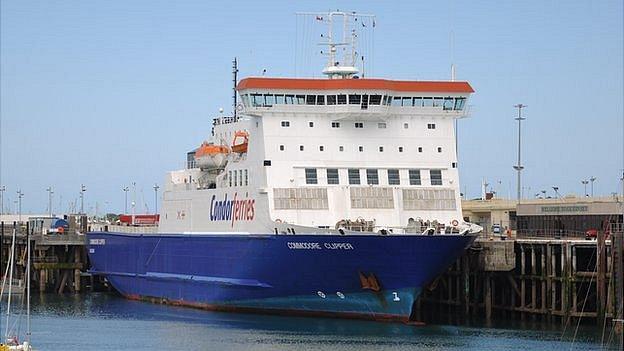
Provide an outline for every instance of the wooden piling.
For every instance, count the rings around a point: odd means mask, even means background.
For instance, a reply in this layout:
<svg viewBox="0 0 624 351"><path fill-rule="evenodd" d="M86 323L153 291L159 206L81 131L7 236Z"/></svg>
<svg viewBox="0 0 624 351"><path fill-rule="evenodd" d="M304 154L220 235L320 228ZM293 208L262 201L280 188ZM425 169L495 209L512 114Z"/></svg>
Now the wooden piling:
<svg viewBox="0 0 624 351"><path fill-rule="evenodd" d="M605 273L606 269L606 257L605 234L601 229L597 234L596 257L596 269L597 275L596 279L597 303L597 321L598 325L602 326L602 322L605 318L606 298Z"/></svg>

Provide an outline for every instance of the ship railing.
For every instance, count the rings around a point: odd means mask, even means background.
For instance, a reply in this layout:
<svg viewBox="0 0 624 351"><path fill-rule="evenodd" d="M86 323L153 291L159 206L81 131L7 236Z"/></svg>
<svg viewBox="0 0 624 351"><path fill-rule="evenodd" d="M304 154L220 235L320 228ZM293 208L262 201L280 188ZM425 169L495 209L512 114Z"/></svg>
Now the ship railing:
<svg viewBox="0 0 624 351"><path fill-rule="evenodd" d="M234 123L238 121L239 119L238 117L232 116L221 116L213 119L213 126L216 126L226 124Z"/></svg>
<svg viewBox="0 0 624 351"><path fill-rule="evenodd" d="M342 105L281 105L248 107L244 112L250 115L260 115L266 111L272 111L294 113L307 113L314 112L331 113L335 120L349 120L353 119L364 120L373 120L386 119L390 115L429 116L433 115L438 116L446 116L454 118L462 118L467 117L471 114L472 106L468 105L461 110L445 110L441 107L425 107L416 109L409 107L377 105L369 105L365 109L358 105L340 104Z"/></svg>
<svg viewBox="0 0 624 351"><path fill-rule="evenodd" d="M568 239L578 239L587 237L586 231L571 230L559 229L547 228L542 229L520 229L516 230L516 238L539 238ZM502 231L500 235L503 235Z"/></svg>
<svg viewBox="0 0 624 351"><path fill-rule="evenodd" d="M112 232L130 233L135 234L152 234L158 232L158 226L136 226L114 225L107 225L107 231Z"/></svg>

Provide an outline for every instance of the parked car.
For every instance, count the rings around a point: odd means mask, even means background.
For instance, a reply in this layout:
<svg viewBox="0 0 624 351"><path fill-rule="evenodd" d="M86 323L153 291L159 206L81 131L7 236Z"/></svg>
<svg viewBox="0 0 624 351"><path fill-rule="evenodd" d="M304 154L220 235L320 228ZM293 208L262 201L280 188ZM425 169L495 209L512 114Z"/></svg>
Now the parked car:
<svg viewBox="0 0 624 351"><path fill-rule="evenodd" d="M501 225L497 224L493 224L492 227L492 233L495 234L501 234L502 232L502 230Z"/></svg>
<svg viewBox="0 0 624 351"><path fill-rule="evenodd" d="M587 229L585 232L585 240L594 240L598 238L598 229L592 228L591 229ZM611 234L609 230L610 226L608 221L604 221L602 225L603 229L605 233L605 240L609 238L609 234Z"/></svg>

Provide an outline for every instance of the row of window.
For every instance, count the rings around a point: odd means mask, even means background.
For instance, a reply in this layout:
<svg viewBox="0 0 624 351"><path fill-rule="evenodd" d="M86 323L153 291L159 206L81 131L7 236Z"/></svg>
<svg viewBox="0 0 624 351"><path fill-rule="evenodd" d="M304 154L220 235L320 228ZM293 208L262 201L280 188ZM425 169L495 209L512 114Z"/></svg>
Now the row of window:
<svg viewBox="0 0 624 351"><path fill-rule="evenodd" d="M326 168L326 174L327 184L332 185L340 185L339 172L338 168ZM360 169L347 169L348 185L361 185L361 174ZM366 179L366 184L371 185L379 185L379 169L365 169ZM305 168L305 174L306 184L314 185L318 183L318 174L319 170L315 168ZM387 169L387 179L389 185L401 185L401 181L399 169ZM422 185L420 169L408 169L408 177L409 185ZM442 186L442 171L438 169L429 170L431 186Z"/></svg>
<svg viewBox="0 0 624 351"><path fill-rule="evenodd" d="M280 151L284 151L286 150L286 146L282 144L278 146ZM323 152L324 150L325 152L325 146L323 145L319 145L319 151ZM403 146L399 146L398 148L398 152L401 153L405 150ZM364 147L362 146L358 146L358 151L360 152L364 152ZM299 151L304 151L305 149L304 145L299 145ZM340 152L344 152L344 146L340 145L338 149ZM384 146L379 146L378 149L379 152L384 152ZM442 153L442 147L437 147L436 149L438 153ZM421 153L423 152L423 147L417 147L418 152Z"/></svg>
<svg viewBox="0 0 624 351"><path fill-rule="evenodd" d="M444 110L463 110L466 99L465 97L410 97L369 94L306 95L288 94L266 94L255 93L251 94L243 94L242 97L243 104L247 107L270 107L274 105L359 105L365 110L370 105L398 106L409 107L440 107Z"/></svg>
<svg viewBox="0 0 624 351"><path fill-rule="evenodd" d="M249 184L248 171L249 170L246 169L242 170L232 170L228 171L228 181L229 187L244 186L248 186Z"/></svg>
<svg viewBox="0 0 624 351"><path fill-rule="evenodd" d="M291 126L291 122L287 120L283 120L280 124L282 128L283 127L287 128ZM355 122L353 126L357 129L361 129L365 127L363 122ZM377 125L379 129L387 129L387 122L378 122ZM340 128L342 123L334 121L330 123L332 128ZM428 129L436 129L435 123L428 123L427 126ZM404 123L403 125L404 129L408 129L410 124ZM309 127L314 127L314 122L310 121L308 123Z"/></svg>

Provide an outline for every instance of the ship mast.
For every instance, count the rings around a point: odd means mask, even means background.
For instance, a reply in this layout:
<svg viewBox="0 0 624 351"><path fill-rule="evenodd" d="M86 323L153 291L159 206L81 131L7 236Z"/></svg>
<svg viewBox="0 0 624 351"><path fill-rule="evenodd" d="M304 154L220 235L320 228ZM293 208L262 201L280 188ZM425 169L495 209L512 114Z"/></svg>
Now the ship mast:
<svg viewBox="0 0 624 351"><path fill-rule="evenodd" d="M233 85L233 97L232 95L233 101L233 115L235 122L237 119L237 93L236 89L237 83L237 75L238 71L237 64L237 58L235 57L232 62Z"/></svg>
<svg viewBox="0 0 624 351"><path fill-rule="evenodd" d="M319 21L327 25L327 33L324 37L327 41L319 43L328 47L328 53L323 53L328 56L327 64L322 73L326 75L329 79L345 79L352 78L360 72L356 65L357 57L357 52L356 48L357 40L357 32L358 18L363 27L365 27L361 19L367 18L370 22L373 28L375 25L375 16L368 14L360 14L355 12L351 12L331 11L333 12L311 13L297 13L297 15L310 16L314 16L315 20ZM342 40L339 42L335 42L337 26L334 22L342 20ZM343 47L343 55L339 61L337 53L339 47Z"/></svg>

